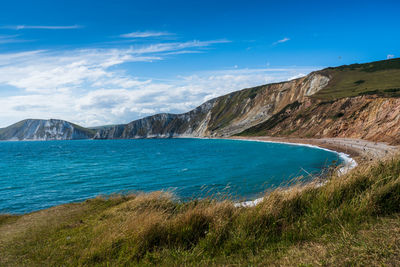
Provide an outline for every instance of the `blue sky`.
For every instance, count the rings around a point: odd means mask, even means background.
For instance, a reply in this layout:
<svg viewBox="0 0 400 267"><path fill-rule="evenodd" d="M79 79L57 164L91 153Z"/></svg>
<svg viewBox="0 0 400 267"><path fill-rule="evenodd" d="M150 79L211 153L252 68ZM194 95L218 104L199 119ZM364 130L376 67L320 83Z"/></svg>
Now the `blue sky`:
<svg viewBox="0 0 400 267"><path fill-rule="evenodd" d="M2 4L0 11L0 128L25 118L60 118L87 126L128 122L138 118L160 112L185 112L211 98L242 88L295 78L322 67L386 59L398 56L400 44L399 23L400 3L395 1L117 1L8 1Z"/></svg>

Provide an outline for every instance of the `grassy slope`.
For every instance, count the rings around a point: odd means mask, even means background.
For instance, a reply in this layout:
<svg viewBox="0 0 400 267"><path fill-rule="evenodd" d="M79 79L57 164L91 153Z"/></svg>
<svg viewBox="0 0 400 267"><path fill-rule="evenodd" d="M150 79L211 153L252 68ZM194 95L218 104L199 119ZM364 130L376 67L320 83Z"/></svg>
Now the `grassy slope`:
<svg viewBox="0 0 400 267"><path fill-rule="evenodd" d="M22 216L0 216L0 265L114 265L118 264L139 265L181 265L185 264L206 265L235 264L279 264L290 265L307 264L330 265L400 265L400 157L361 167L342 177L331 176L326 185L318 188L312 186L295 187L290 191L276 191L268 195L262 203L253 208L234 208L231 202L194 201L180 204L168 195L157 192L150 194L91 199L82 203L64 205Z"/></svg>
<svg viewBox="0 0 400 267"><path fill-rule="evenodd" d="M326 100L332 100L345 97L351 97L366 94L377 94L381 96L392 97L400 97L400 59L393 59L362 64L358 64L346 65L334 68L328 68L320 71L332 77L332 78L327 87L313 96L316 98Z"/></svg>

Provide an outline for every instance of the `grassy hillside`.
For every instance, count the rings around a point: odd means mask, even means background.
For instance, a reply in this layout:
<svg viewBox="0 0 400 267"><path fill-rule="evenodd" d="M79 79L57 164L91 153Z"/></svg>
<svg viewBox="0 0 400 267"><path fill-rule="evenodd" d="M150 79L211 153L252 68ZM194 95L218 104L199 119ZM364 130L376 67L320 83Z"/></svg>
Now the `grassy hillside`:
<svg viewBox="0 0 400 267"><path fill-rule="evenodd" d="M197 201L182 203L167 194L158 192L150 194L97 198L80 203L64 205L21 216L0 215L0 265L32 266L85 265L113 266L118 265L206 265L247 264L264 265L268 264L301 266L316 265L388 265L395 266L400 264L400 156L367 166L360 166L341 178L332 175L323 187L315 187L310 185L303 187L298 186L289 191L277 190L267 195L262 203L253 208L235 208L231 202Z"/></svg>
<svg viewBox="0 0 400 267"><path fill-rule="evenodd" d="M368 94L375 94L388 97L400 97L400 59L389 59L391 60L386 60L362 64L358 64L346 65L334 68L329 68L319 71L332 78L329 83L329 85L312 97L325 100L331 100L346 97L350 97Z"/></svg>

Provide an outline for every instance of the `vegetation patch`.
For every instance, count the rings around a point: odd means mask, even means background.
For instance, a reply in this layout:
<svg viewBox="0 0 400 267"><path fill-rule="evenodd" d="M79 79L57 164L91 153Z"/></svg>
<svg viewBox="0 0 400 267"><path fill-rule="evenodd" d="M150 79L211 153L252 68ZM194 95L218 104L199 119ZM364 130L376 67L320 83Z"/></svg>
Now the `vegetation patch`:
<svg viewBox="0 0 400 267"><path fill-rule="evenodd" d="M332 100L347 97L352 97L360 95L375 94L385 97L399 97L398 91L392 92L393 88L400 88L400 59L393 59L362 64L358 64L346 65L338 67L325 69L321 71L321 73L331 78L327 86L313 96L315 98L325 100Z"/></svg>
<svg viewBox="0 0 400 267"><path fill-rule="evenodd" d="M355 85L359 85L365 82L365 80L359 80L353 83L357 84Z"/></svg>

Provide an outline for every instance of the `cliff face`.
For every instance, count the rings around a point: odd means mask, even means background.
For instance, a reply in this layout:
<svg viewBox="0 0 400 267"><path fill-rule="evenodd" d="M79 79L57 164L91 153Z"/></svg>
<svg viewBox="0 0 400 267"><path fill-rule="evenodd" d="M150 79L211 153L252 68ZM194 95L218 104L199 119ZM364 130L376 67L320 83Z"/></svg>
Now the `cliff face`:
<svg viewBox="0 0 400 267"><path fill-rule="evenodd" d="M94 138L97 139L118 139L141 138L157 138L182 137L198 137L207 135L207 130L205 126L209 120L208 115L214 104L215 100L210 100L190 112L182 114L159 114L143 118L124 125L118 125L98 130Z"/></svg>
<svg viewBox="0 0 400 267"><path fill-rule="evenodd" d="M79 126L66 121L53 119L47 120L40 120L28 119L17 123L10 126L6 128L0 129L0 140L61 140L84 139L89 139L93 137L94 131L87 129L83 128Z"/></svg>
<svg viewBox="0 0 400 267"><path fill-rule="evenodd" d="M305 77L287 82L273 84L252 88L246 89L228 94L206 102L192 111L182 114L159 114L134 121L125 125L119 125L104 129L100 129L95 135L94 139L143 138L192 137L227 136L235 134L255 125L265 121L278 112L288 104L297 101L303 101L309 96L317 92L326 86L329 81L328 77L317 73L313 73Z"/></svg>
<svg viewBox="0 0 400 267"><path fill-rule="evenodd" d="M287 106L280 112L268 120L241 133L240 135L255 135L278 136L301 137L313 137L317 138L328 137L338 137L357 138L374 141L387 142L394 145L400 144L400 98L386 98L375 96L359 96L357 97L345 98L334 101L325 101L313 99L309 99L303 103L295 102Z"/></svg>

